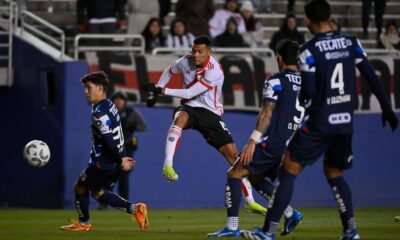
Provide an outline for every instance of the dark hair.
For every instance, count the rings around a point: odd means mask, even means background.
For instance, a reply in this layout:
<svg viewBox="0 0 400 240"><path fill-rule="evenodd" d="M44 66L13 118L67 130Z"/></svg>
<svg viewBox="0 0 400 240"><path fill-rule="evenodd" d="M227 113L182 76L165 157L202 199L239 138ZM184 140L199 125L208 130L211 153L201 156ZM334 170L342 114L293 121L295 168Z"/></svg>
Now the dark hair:
<svg viewBox="0 0 400 240"><path fill-rule="evenodd" d="M111 100L113 101L117 99L121 99L125 101L126 102L128 100L126 94L122 92L118 91L116 92L111 96Z"/></svg>
<svg viewBox="0 0 400 240"><path fill-rule="evenodd" d="M176 35L175 29L174 28L176 23L181 22L184 26L185 29L184 34L187 34L188 30L187 32L187 25L185 20L181 18L176 18L171 22L170 27L170 34L174 36Z"/></svg>
<svg viewBox="0 0 400 240"><path fill-rule="evenodd" d="M395 20L389 20L386 22L385 29L385 33L387 32L390 26L394 26L398 31L398 26Z"/></svg>
<svg viewBox="0 0 400 240"><path fill-rule="evenodd" d="M297 21L298 23L296 15L290 13L288 14L287 14L284 20L280 29L286 31L288 31L289 30L288 25L288 19L293 18L296 20L296 26L294 31L297 31Z"/></svg>
<svg viewBox="0 0 400 240"><path fill-rule="evenodd" d="M103 91L106 92L109 84L109 80L107 74L103 71L100 71L96 72L90 73L82 77L81 82L84 84L88 82L90 82L96 85L100 85L103 87Z"/></svg>
<svg viewBox="0 0 400 240"><path fill-rule="evenodd" d="M146 51L150 51L154 48L153 43L154 42L155 42L160 46L164 46L165 38L163 34L162 27L160 20L158 18L152 17L147 23L145 27L141 33L145 40L145 47ZM160 32L155 36L153 36L150 30L150 26L151 26L153 22L158 22L158 23L160 27Z"/></svg>
<svg viewBox="0 0 400 240"><path fill-rule="evenodd" d="M212 41L211 43L211 39L208 36L204 35L200 35L202 36L198 36L196 39L195 37L194 44L195 45L205 44L207 47L211 47Z"/></svg>
<svg viewBox="0 0 400 240"><path fill-rule="evenodd" d="M288 39L284 39L280 41L278 41L276 49L277 55L279 55L282 57L283 61L286 65L297 65L298 60L297 62L299 48L299 44L296 42L292 40Z"/></svg>
<svg viewBox="0 0 400 240"><path fill-rule="evenodd" d="M304 7L305 13L307 18L316 23L325 22L329 20L331 13L330 6L328 2L324 0L310 0L312 1L308 1Z"/></svg>

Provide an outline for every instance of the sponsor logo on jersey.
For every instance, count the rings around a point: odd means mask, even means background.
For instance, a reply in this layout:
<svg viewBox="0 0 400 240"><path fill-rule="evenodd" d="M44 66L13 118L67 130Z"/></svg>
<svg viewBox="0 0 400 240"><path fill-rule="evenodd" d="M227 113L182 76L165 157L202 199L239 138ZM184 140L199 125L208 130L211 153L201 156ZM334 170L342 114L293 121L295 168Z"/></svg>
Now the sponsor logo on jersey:
<svg viewBox="0 0 400 240"><path fill-rule="evenodd" d="M328 122L333 125L340 124L350 123L351 121L351 117L350 113L346 112L347 113L338 113L329 115Z"/></svg>
<svg viewBox="0 0 400 240"><path fill-rule="evenodd" d="M344 38L346 37L343 37L339 38L332 39L317 41L315 44L316 48L317 46L320 52L321 52L337 50L343 49L347 49L347 47L352 46L352 41L349 39Z"/></svg>

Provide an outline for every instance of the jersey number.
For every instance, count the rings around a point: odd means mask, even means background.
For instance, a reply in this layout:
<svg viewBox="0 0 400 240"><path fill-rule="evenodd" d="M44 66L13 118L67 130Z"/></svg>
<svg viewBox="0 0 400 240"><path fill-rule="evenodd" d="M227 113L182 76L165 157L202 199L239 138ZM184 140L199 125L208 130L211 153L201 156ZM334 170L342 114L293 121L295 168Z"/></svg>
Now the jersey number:
<svg viewBox="0 0 400 240"><path fill-rule="evenodd" d="M297 109L300 113L300 117L294 116L294 121L296 124L300 124L302 119L303 119L305 110L303 106L301 106L298 98L296 98L296 111Z"/></svg>
<svg viewBox="0 0 400 240"><path fill-rule="evenodd" d="M119 140L119 144L118 142L117 146L119 150L123 145L124 147L124 137L122 132L122 128L120 124L119 126L113 129L113 139L117 141Z"/></svg>
<svg viewBox="0 0 400 240"><path fill-rule="evenodd" d="M336 87L339 91L339 94L343 95L344 93L344 89L343 72L343 63L337 63L334 70L332 74L331 81L331 87L332 89L336 89Z"/></svg>

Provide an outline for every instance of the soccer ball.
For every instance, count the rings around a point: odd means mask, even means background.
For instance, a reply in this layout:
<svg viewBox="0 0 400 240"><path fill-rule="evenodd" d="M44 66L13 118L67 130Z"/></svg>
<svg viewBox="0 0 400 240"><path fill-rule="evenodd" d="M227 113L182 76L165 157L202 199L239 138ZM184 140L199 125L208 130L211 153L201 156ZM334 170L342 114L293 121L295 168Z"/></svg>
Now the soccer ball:
<svg viewBox="0 0 400 240"><path fill-rule="evenodd" d="M31 141L25 145L23 152L23 156L25 160L30 166L37 167L41 167L47 164L50 158L50 150L47 144L44 142L40 140L33 140Z"/></svg>

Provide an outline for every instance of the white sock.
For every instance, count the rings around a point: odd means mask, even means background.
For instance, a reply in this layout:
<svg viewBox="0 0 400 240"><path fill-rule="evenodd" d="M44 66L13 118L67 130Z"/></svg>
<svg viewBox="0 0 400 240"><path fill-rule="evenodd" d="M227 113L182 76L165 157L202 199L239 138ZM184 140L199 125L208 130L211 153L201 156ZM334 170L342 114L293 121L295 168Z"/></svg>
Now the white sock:
<svg viewBox="0 0 400 240"><path fill-rule="evenodd" d="M179 127L175 125L171 125L171 126L168 132L167 137L165 150L165 154L164 167L167 166L172 166L173 164L173 158L176 150L179 145L180 140L182 131L182 128Z"/></svg>
<svg viewBox="0 0 400 240"><path fill-rule="evenodd" d="M290 218L293 214L293 209L289 204L285 210L284 209L284 214L285 218Z"/></svg>
<svg viewBox="0 0 400 240"><path fill-rule="evenodd" d="M242 191L245 198L245 200L248 205L254 203L255 201L252 192L252 187L250 183L247 178L243 178L242 181Z"/></svg>
<svg viewBox="0 0 400 240"><path fill-rule="evenodd" d="M227 220L227 227L231 230L237 230L239 226L239 217L228 217Z"/></svg>

